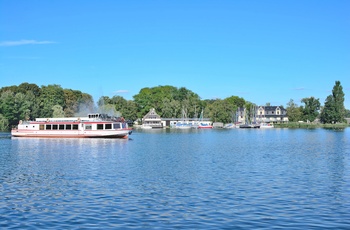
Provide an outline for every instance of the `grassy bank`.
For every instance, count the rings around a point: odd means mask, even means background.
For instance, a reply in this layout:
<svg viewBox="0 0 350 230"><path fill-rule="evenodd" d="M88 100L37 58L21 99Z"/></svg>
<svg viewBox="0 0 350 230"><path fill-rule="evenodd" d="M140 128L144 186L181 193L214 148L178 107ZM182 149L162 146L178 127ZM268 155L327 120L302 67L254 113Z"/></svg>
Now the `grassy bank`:
<svg viewBox="0 0 350 230"><path fill-rule="evenodd" d="M313 123L309 123L303 122L302 123L296 122L291 122L287 123L282 123L274 124L274 127L277 128L324 128L339 129L343 129L350 126L349 125L349 124L344 123L330 124Z"/></svg>

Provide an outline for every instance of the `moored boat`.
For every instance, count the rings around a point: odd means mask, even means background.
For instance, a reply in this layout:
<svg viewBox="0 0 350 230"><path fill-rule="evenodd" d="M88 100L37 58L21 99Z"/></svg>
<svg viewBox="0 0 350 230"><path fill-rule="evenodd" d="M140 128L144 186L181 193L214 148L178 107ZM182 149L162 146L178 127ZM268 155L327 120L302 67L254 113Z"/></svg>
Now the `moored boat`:
<svg viewBox="0 0 350 230"><path fill-rule="evenodd" d="M198 124L197 128L200 129L209 129L213 128L213 126L207 123L204 123L202 122Z"/></svg>
<svg viewBox="0 0 350 230"><path fill-rule="evenodd" d="M17 127L10 132L13 137L31 137L54 138L127 138L132 133L132 129L128 127L128 125L123 118L117 117L113 117L103 114L95 113L97 114L90 114L86 117L55 118L38 118L33 121L20 121Z"/></svg>
<svg viewBox="0 0 350 230"><path fill-rule="evenodd" d="M274 125L269 123L260 123L260 128L274 128Z"/></svg>
<svg viewBox="0 0 350 230"><path fill-rule="evenodd" d="M195 122L195 125L194 123L193 128L204 129L210 129L214 127L212 125L211 122L207 122L202 120L204 119L203 116L204 118L203 113L203 109L202 109L199 119L199 121Z"/></svg>
<svg viewBox="0 0 350 230"><path fill-rule="evenodd" d="M251 128L260 128L260 125L256 124L242 124L238 126L240 127L238 128L246 128L244 129Z"/></svg>

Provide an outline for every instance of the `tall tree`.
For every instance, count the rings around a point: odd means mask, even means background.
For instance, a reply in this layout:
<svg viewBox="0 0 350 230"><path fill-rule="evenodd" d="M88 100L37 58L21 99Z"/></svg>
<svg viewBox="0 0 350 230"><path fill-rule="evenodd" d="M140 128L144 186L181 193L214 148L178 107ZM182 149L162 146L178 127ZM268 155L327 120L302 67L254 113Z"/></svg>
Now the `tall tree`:
<svg viewBox="0 0 350 230"><path fill-rule="evenodd" d="M344 122L345 117L345 113L344 100L345 95L342 87L340 81L336 81L332 91L332 94L327 97L325 103L324 107L321 113L321 122L324 123L331 123Z"/></svg>
<svg viewBox="0 0 350 230"><path fill-rule="evenodd" d="M52 117L52 112L53 114L52 108L53 106L58 105L63 106L61 107L65 108L65 104L64 91L61 87L60 85L50 85L46 86L42 86L41 91L40 99L41 117Z"/></svg>
<svg viewBox="0 0 350 230"><path fill-rule="evenodd" d="M54 115L51 115L55 118L61 118L65 116L65 112L63 110L62 106L58 105L56 105L52 107L53 112L52 114Z"/></svg>
<svg viewBox="0 0 350 230"><path fill-rule="evenodd" d="M303 113L303 120L305 121L309 121L313 122L317 117L319 113L320 105L319 99L315 99L314 97L310 97L308 98L304 98L300 101L305 104L305 105L302 111Z"/></svg>
<svg viewBox="0 0 350 230"><path fill-rule="evenodd" d="M5 131L9 129L9 123L8 119L6 119L1 113L0 115L0 131Z"/></svg>
<svg viewBox="0 0 350 230"><path fill-rule="evenodd" d="M134 100L137 106L138 110L138 117L143 117L152 108L157 108L157 113L161 115L165 114L169 114L169 107L164 104L164 99L167 98L171 104L175 101L180 103L180 107L184 109L188 117L193 117L195 113L195 110L201 107L201 101L199 96L191 91L183 87L178 89L172 86L159 86L151 88L144 88L140 90L139 94L134 95ZM173 109L176 111L175 117L181 117L182 111L178 111L177 107Z"/></svg>
<svg viewBox="0 0 350 230"><path fill-rule="evenodd" d="M293 99L289 99L291 100L287 103L286 111L287 109L287 114L289 121L293 122L300 121L302 118L302 112L300 107L295 103Z"/></svg>
<svg viewBox="0 0 350 230"><path fill-rule="evenodd" d="M19 119L18 118L18 111L16 111L15 95L12 91L8 90L3 92L2 91L0 98L0 115L1 113L4 117L4 118L8 120L9 124L10 125L14 125L18 124Z"/></svg>

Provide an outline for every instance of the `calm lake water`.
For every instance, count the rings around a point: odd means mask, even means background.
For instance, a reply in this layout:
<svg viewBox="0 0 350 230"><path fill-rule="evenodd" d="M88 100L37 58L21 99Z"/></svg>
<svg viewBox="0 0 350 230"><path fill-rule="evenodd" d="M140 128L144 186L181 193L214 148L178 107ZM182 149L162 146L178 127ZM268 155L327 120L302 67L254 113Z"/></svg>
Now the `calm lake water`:
<svg viewBox="0 0 350 230"><path fill-rule="evenodd" d="M350 128L343 130L311 129L294 129L248 130L244 129L220 130L135 130L128 140L110 139L21 139L11 138L9 133L0 133L0 229L15 229L173 229L305 229L350 229Z"/></svg>

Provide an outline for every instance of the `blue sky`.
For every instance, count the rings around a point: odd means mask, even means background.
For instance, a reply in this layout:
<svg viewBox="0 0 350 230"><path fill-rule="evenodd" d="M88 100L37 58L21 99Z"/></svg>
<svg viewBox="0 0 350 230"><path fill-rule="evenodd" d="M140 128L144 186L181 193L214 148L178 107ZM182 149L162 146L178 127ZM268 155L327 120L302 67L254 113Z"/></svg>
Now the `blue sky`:
<svg viewBox="0 0 350 230"><path fill-rule="evenodd" d="M65 88L79 90L92 95L96 102L99 97L119 95L129 100L143 88L164 85L186 88L196 93L203 99L225 98L232 96L238 96L262 106L268 102L274 105L286 105L291 98L300 105L301 98L313 96L320 99L322 106L326 97L330 94L336 80L341 81L345 95L345 107L350 110L350 0L328 0L255 0L139 0L121 1L117 0L85 1L53 0L49 1L31 0L0 0L0 87L20 84L24 82L34 83L38 85L58 84Z"/></svg>

